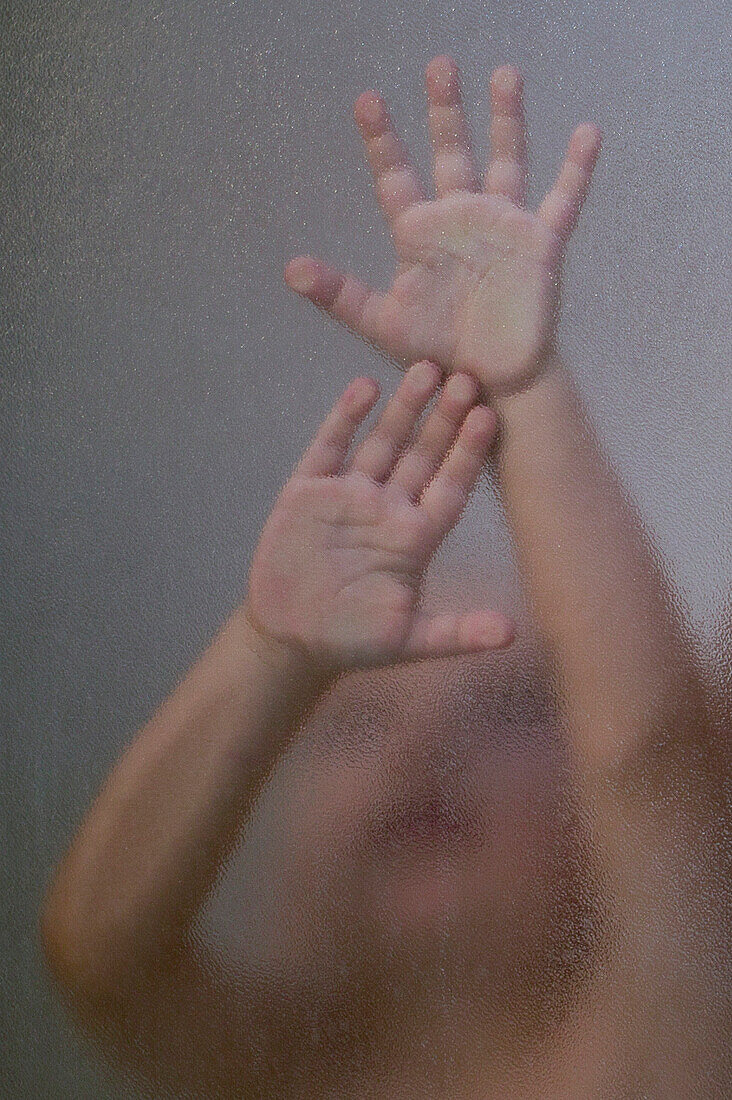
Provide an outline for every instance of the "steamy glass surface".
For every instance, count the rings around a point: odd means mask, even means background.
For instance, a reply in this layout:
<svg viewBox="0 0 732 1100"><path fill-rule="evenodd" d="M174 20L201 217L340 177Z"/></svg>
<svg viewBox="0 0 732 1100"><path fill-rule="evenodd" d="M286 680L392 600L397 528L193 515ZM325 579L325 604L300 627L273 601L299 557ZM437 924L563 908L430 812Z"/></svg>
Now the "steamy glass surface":
<svg viewBox="0 0 732 1100"><path fill-rule="evenodd" d="M723 5L535 2L455 8L430 0L417 6L213 3L16 5L3 18L5 149L2 374L5 475L4 871L8 1096L91 1098L166 1094L143 1081L154 1021L145 1019L125 1071L70 1022L41 958L37 918L50 877L113 765L243 597L253 552L277 494L336 398L357 375L379 380L384 402L402 380L392 362L286 287L283 267L296 255L317 255L385 289L394 271L389 231L378 213L352 107L367 88L383 93L421 179L431 185L423 72L435 55L456 58L479 167L488 157L490 72L508 62L522 71L530 145L528 208L535 210L554 180L572 130L585 120L601 126L604 147L564 265L560 348L603 451L640 516L707 709L708 740L675 663L661 669L663 683L683 685L659 704L660 737L650 756L618 775L589 778L571 729L576 699L541 639L494 471L486 471L427 569L421 607L434 615L488 606L516 618L516 639L509 649L343 672L310 710L261 786L239 839L194 923L191 941L211 968L205 994L188 987L179 1038L223 1062L249 1025L256 1069L242 1096L345 1097L720 1097L731 1088L729 1002L730 433L728 204L729 86ZM633 641L638 669L649 667L653 631ZM237 1095L223 1070L213 1095ZM583 713L603 694L589 685ZM618 645L631 645L618 616Z"/></svg>

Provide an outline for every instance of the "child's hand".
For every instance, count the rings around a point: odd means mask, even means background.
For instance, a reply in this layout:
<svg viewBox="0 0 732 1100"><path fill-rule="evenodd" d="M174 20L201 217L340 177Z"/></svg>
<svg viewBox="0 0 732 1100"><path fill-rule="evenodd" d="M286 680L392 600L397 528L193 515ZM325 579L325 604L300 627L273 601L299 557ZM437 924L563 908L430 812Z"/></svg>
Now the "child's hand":
<svg viewBox="0 0 732 1100"><path fill-rule="evenodd" d="M494 436L495 416L486 406L475 406L478 386L464 374L449 380L435 407L410 443L416 423L440 383L439 370L431 363L417 363L409 372L371 432L348 462L347 454L355 432L379 398L376 382L361 377L350 384L325 421L280 495L264 529L251 566L247 610L249 621L265 638L293 647L318 665L337 671L407 659L473 652L509 644L512 626L503 615L487 611L425 619L416 613L422 575L433 553L460 516L481 469Z"/></svg>
<svg viewBox="0 0 732 1100"><path fill-rule="evenodd" d="M588 188L600 148L601 132L589 122L574 130L560 175L535 214L526 209L527 156L520 73L508 65L495 70L491 82L492 113L491 134L492 158L481 190L472 156L455 63L444 57L434 59L427 68L429 123L435 158L436 201L427 201L391 124L384 102L374 93L365 93L356 102L355 113L374 175L377 198L391 228L399 262L394 280L386 295L370 289L353 278L307 256L293 259L284 273L289 285L396 359L408 364L424 357L437 362L445 372L465 371L477 378L486 393L511 393L531 383L554 356L560 292L560 269L564 252Z"/></svg>

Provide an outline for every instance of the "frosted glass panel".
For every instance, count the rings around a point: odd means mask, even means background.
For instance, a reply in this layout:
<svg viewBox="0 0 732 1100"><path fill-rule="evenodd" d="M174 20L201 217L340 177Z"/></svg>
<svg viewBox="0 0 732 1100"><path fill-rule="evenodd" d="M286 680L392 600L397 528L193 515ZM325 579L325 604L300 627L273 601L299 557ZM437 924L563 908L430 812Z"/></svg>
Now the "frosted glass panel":
<svg viewBox="0 0 732 1100"><path fill-rule="evenodd" d="M254 5L233 3L16 5L3 18L3 348L5 723L3 760L5 957L3 1082L8 1096L70 1098L177 1096L444 1100L715 1097L730 1095L730 576L729 86L723 5L604 3Z"/></svg>

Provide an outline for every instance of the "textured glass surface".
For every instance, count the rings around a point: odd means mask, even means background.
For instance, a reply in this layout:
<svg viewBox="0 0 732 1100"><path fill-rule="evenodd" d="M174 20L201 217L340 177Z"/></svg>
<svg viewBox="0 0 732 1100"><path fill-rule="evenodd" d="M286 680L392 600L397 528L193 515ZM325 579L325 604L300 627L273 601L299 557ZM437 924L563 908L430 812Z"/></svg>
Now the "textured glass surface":
<svg viewBox="0 0 732 1100"><path fill-rule="evenodd" d="M7 4L2 15L2 213L3 666L3 1042L0 1093L25 1100L183 1095L494 1100L721 1098L732 1094L730 1007L731 416L729 298L729 16L722 2L530 0L513 4L105 2ZM346 671L318 697L257 787L188 929L186 963L160 970L154 903L143 936L154 962L130 1008L116 985L85 992L86 1016L105 1018L102 1040L75 1016L43 956L38 920L51 878L112 768L244 597L252 556L278 493L335 401L354 377L378 379L384 404L402 379L393 362L286 287L283 268L296 255L317 255L385 290L393 275L392 241L376 204L352 107L365 90L382 93L424 186L432 187L424 82L430 58L456 58L479 171L487 163L491 72L507 63L521 70L530 143L528 208L534 212L555 180L573 130L584 121L601 127L604 147L564 263L559 348L618 496L583 525L582 477L570 472L559 495L541 444L550 413L522 436L508 520L499 468L490 465L426 571L421 610L437 615L488 607L515 619L515 641L508 649ZM154 815L163 780L131 800L131 821L152 821L135 867L165 847L165 827ZM100 862L90 895L113 913L119 880ZM144 971L108 933L120 987ZM211 778L211 789L248 765L244 748ZM125 851L126 833L110 812L106 852ZM187 779L176 793L182 823L193 800ZM637 516L638 541L626 552L623 523ZM511 515L519 513L525 544L517 554ZM558 506L567 504L567 529L551 527ZM539 585L544 619L538 623L530 585ZM197 870L189 852L174 885ZM213 743L202 703L201 742Z"/></svg>

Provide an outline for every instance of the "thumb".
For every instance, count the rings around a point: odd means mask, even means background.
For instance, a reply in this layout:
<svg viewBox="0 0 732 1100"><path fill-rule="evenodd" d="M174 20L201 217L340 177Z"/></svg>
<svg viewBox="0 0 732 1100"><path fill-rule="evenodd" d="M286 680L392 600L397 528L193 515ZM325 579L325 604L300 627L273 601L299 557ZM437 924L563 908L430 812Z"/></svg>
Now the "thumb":
<svg viewBox="0 0 732 1100"><path fill-rule="evenodd" d="M461 614L447 614L435 616L418 616L405 642L402 657L406 659L415 658L442 657L474 653L504 648L512 643L514 636L514 623L509 617L497 611L482 610Z"/></svg>
<svg viewBox="0 0 732 1100"><path fill-rule="evenodd" d="M368 341L378 344L382 341L382 332L378 322L382 308L384 296L366 285L356 278L313 257L300 256L291 260L286 266L284 274L286 284L293 290L307 299Z"/></svg>

